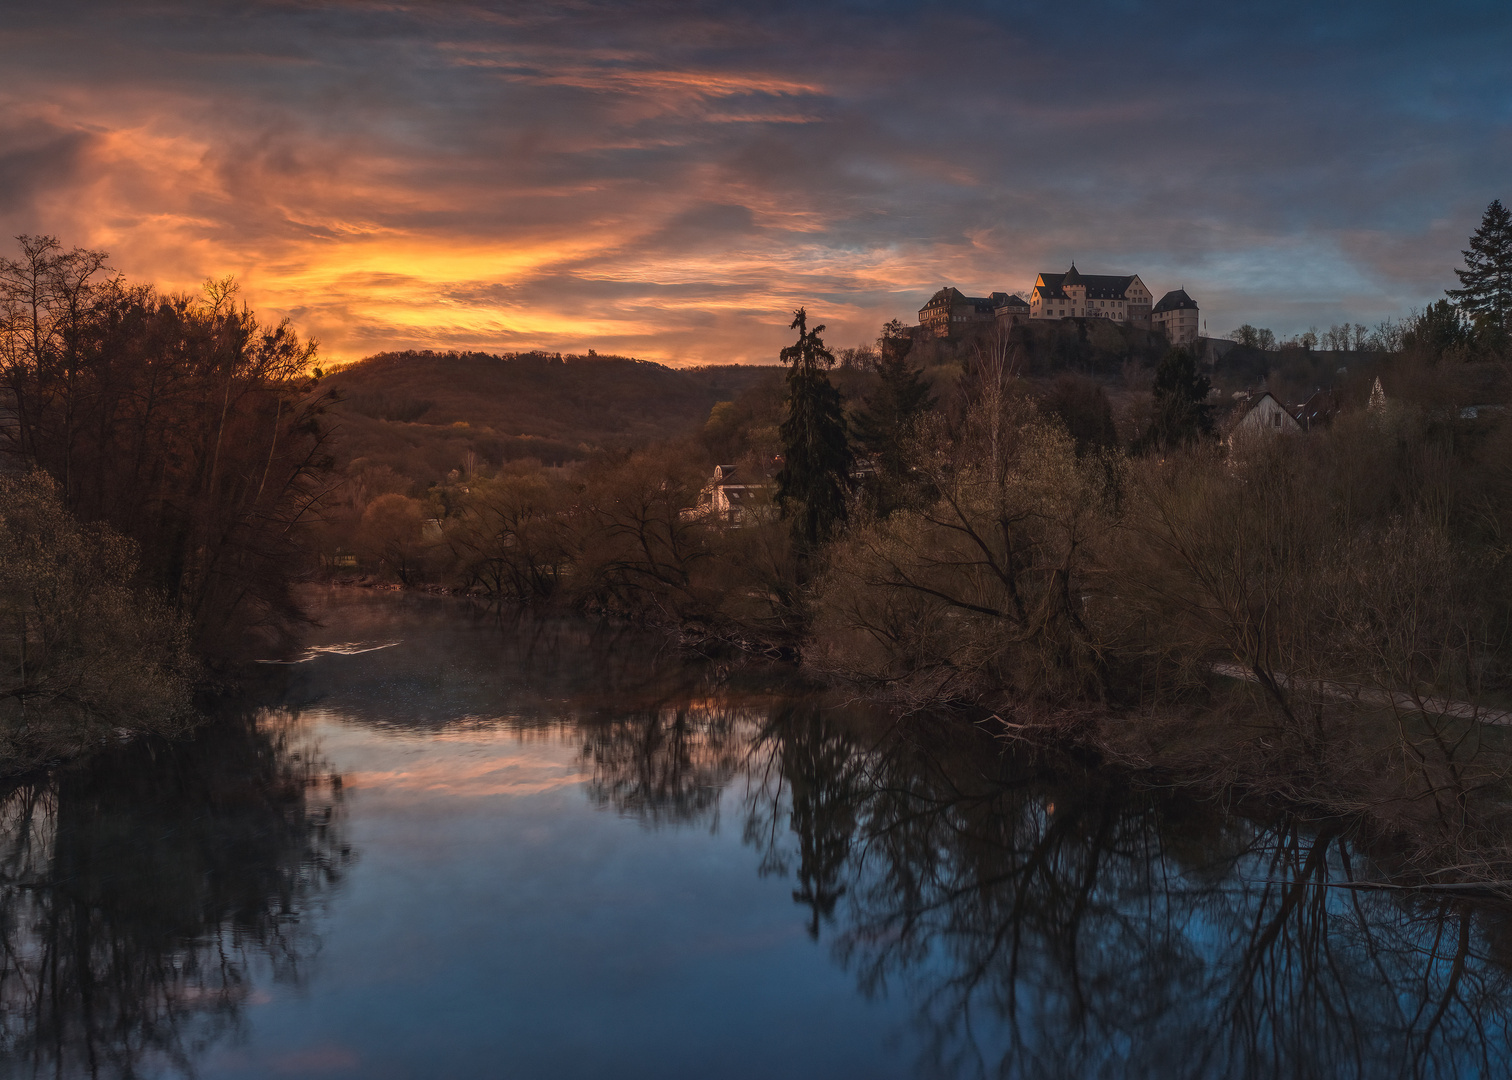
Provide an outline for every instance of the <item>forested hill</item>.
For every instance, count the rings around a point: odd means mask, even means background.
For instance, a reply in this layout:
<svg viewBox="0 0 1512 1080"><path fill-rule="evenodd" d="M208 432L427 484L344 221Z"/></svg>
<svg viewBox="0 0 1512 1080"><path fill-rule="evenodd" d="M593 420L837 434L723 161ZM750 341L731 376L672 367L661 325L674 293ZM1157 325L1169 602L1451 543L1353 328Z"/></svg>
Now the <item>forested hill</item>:
<svg viewBox="0 0 1512 1080"><path fill-rule="evenodd" d="M777 378L777 367L733 365L677 369L621 357L426 352L382 353L334 372L323 381L343 399L332 411L339 431L337 453L345 462L365 458L420 481L436 479L466 463L470 452L480 464L534 457L551 464L581 458L593 448L632 445L684 434L703 422L716 402L730 400L759 380Z"/></svg>

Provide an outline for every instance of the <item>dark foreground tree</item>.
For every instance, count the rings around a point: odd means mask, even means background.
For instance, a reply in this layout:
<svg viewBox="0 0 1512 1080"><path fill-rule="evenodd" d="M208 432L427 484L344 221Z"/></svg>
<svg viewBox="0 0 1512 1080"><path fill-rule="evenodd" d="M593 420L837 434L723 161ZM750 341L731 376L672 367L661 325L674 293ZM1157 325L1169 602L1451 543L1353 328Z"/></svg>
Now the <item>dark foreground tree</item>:
<svg viewBox="0 0 1512 1080"><path fill-rule="evenodd" d="M0 451L52 475L65 508L82 522L103 522L138 543L142 578L188 618L199 647L214 654L247 649L250 633L279 631L300 616L289 589L301 559L300 535L324 492L327 429L322 414L328 398L316 386L313 343L301 340L288 324L266 326L236 301L233 282L211 283L204 298L174 296L105 276L103 253L64 250L52 237L22 237L20 259L0 259L0 403L13 409L12 423L0 426Z"/></svg>
<svg viewBox="0 0 1512 1080"><path fill-rule="evenodd" d="M912 342L901 323L895 320L882 327L877 368L881 385L867 400L865 408L855 416L853 427L857 443L873 457L876 469L874 489L878 510L884 514L907 503L911 479L907 448L920 417L937 404L920 370L913 368L906 360Z"/></svg>
<svg viewBox="0 0 1512 1080"><path fill-rule="evenodd" d="M794 534L801 548L810 549L828 537L845 518L852 457L839 393L826 374L836 359L820 338L824 325L808 330L806 310L799 308L790 327L799 330L797 342L781 351L780 358L788 366L786 403L787 414L780 427L784 463L777 476L779 504L784 515L793 520Z"/></svg>
<svg viewBox="0 0 1512 1080"><path fill-rule="evenodd" d="M1512 329L1512 214L1494 199L1485 212L1480 225L1471 236L1469 249L1462 252L1467 267L1454 271L1462 284L1460 288L1446 291L1472 323L1488 322L1498 329Z"/></svg>
<svg viewBox="0 0 1512 1080"><path fill-rule="evenodd" d="M1193 355L1185 349L1173 348L1167 352L1157 368L1154 385L1154 413L1150 426L1141 442L1146 450L1163 451L1190 444L1214 432L1210 408L1206 400L1212 385L1207 377L1199 372Z"/></svg>

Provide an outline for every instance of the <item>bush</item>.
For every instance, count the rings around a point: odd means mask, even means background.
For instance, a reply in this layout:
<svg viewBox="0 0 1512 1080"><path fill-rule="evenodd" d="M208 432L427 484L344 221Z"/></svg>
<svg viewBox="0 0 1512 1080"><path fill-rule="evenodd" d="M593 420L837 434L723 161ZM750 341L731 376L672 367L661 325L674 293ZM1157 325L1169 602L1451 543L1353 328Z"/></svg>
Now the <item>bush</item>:
<svg viewBox="0 0 1512 1080"><path fill-rule="evenodd" d="M194 671L185 619L174 614L166 603L131 586L137 570L135 545L103 525L83 527L64 509L54 482L39 470L21 478L0 477L0 769L15 770L48 758L77 752L118 733L167 733L185 729L191 720L190 691Z"/></svg>

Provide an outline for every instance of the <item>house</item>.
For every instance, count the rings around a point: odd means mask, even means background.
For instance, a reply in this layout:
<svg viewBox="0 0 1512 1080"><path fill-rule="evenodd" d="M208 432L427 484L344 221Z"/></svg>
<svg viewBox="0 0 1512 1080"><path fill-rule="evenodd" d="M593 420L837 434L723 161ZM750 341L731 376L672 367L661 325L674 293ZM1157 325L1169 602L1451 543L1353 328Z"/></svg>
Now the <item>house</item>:
<svg viewBox="0 0 1512 1080"><path fill-rule="evenodd" d="M1318 390L1294 412L1295 418L1304 431L1331 423L1340 410L1341 405L1337 391L1331 390Z"/></svg>
<svg viewBox="0 0 1512 1080"><path fill-rule="evenodd" d="M1045 272L1038 274L1029 301L1030 317L1035 319L1104 318L1142 328L1149 328L1152 295L1137 275L1082 275L1073 264L1065 274Z"/></svg>
<svg viewBox="0 0 1512 1080"><path fill-rule="evenodd" d="M1154 307L1150 315L1153 328L1162 331L1173 345L1185 345L1195 343L1200 335L1199 309L1195 301L1182 288L1166 293Z"/></svg>
<svg viewBox="0 0 1512 1080"><path fill-rule="evenodd" d="M767 481L754 484L746 483L735 465L716 465L712 476L701 491L698 506L690 515L710 518L734 526L754 520L771 505L772 484Z"/></svg>
<svg viewBox="0 0 1512 1080"><path fill-rule="evenodd" d="M1268 392L1263 392L1257 396L1251 398L1236 421L1231 424L1226 440L1230 448L1249 439L1268 434L1299 434L1304 430L1295 417Z"/></svg>

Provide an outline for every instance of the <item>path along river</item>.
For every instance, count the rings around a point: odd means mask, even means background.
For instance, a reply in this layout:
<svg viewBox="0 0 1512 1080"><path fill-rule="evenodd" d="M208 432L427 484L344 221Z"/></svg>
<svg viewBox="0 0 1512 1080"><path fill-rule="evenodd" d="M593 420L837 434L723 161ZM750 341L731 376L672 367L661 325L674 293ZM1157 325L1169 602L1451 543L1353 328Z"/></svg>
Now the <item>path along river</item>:
<svg viewBox="0 0 1512 1080"><path fill-rule="evenodd" d="M955 722L916 717L901 724L820 698L782 671L688 661L658 638L580 621L503 621L446 599L336 591L319 597L321 622L299 662L269 666L269 683L184 744L132 745L9 790L0 809L0 1076L399 1077L1275 1077L1507 1076L1512 913L1451 898L1340 887L1380 875L1345 835L1318 824L1237 817L1078 763L1012 752Z"/></svg>

